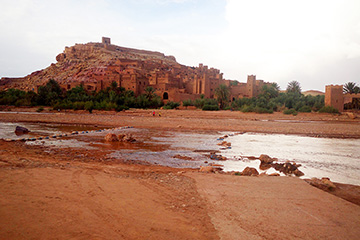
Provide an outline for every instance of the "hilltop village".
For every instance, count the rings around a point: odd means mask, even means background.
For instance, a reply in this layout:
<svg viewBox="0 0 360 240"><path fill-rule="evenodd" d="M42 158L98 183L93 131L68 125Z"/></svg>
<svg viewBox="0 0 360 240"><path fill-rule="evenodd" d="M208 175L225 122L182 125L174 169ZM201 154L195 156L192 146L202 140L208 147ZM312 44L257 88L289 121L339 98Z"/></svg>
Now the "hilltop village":
<svg viewBox="0 0 360 240"><path fill-rule="evenodd" d="M214 98L215 89L223 83L229 87L231 95L231 99L246 97L256 97L260 92L263 85L270 84L261 80L257 80L255 75L249 75L246 83L241 83L237 81L224 79L220 70L206 66L200 63L198 67L191 67L179 64L173 56L166 56L159 52L147 51L121 47L111 44L111 38L102 37L102 43L97 43L77 44L71 47L66 47L63 53L61 53L56 57L57 63L53 64L44 70L37 71L23 78L5 78L1 79L1 89L15 88L28 91L31 90L37 92L39 87L45 85L50 78L56 80L64 90L69 90L77 86L81 85L88 91L100 91L110 86L112 82L116 82L118 86L134 92L136 96L142 94L148 86L153 87L158 95L164 100L176 101L180 102L186 99L194 99L199 98L203 95L206 98Z"/></svg>

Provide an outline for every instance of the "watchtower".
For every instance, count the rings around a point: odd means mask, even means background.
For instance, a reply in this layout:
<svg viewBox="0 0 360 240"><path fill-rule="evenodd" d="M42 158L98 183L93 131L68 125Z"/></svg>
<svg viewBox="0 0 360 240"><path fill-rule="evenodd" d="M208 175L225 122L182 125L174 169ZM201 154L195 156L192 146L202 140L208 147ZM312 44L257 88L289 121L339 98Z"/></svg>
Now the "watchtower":
<svg viewBox="0 0 360 240"><path fill-rule="evenodd" d="M247 91L246 95L250 98L254 97L255 95L256 79L256 75L248 75L247 84L247 86L246 84Z"/></svg>
<svg viewBox="0 0 360 240"><path fill-rule="evenodd" d="M343 112L344 108L344 102L343 89L343 85L327 85L325 91L325 105L327 106L331 106L335 108L341 112Z"/></svg>
<svg viewBox="0 0 360 240"><path fill-rule="evenodd" d="M111 39L107 37L102 37L102 43L106 45L110 45L111 43Z"/></svg>

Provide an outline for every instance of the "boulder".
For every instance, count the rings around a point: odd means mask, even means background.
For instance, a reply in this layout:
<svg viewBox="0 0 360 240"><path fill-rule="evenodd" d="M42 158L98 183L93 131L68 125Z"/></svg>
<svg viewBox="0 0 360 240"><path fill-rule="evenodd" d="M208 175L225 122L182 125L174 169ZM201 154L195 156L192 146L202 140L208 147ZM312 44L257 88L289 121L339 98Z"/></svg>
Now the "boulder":
<svg viewBox="0 0 360 240"><path fill-rule="evenodd" d="M245 176L258 176L259 174L258 172L255 168L247 167L242 171L242 175Z"/></svg>
<svg viewBox="0 0 360 240"><path fill-rule="evenodd" d="M322 184L326 186L329 190L334 190L336 187L334 183L332 182L331 182L329 178L322 178L321 180Z"/></svg>
<svg viewBox="0 0 360 240"><path fill-rule="evenodd" d="M268 163L268 164L273 162L275 160L267 155L263 154L261 156L260 154L259 160L263 163Z"/></svg>
<svg viewBox="0 0 360 240"><path fill-rule="evenodd" d="M316 178L311 178L313 179L306 179L306 183L307 182L311 185L323 190L328 191L334 191L336 188L335 184L332 182L331 182L329 178L324 178L320 179Z"/></svg>
<svg viewBox="0 0 360 240"><path fill-rule="evenodd" d="M118 140L121 142L135 142L136 140L137 139L133 138L131 134L121 134L119 135L118 136Z"/></svg>
<svg viewBox="0 0 360 240"><path fill-rule="evenodd" d="M271 168L273 166L271 164L267 163L265 163L261 162L259 168L262 170L267 170Z"/></svg>
<svg viewBox="0 0 360 240"><path fill-rule="evenodd" d="M198 171L203 172L210 173L214 172L214 168L211 166L200 166L200 170Z"/></svg>
<svg viewBox="0 0 360 240"><path fill-rule="evenodd" d="M30 132L27 128L19 126L16 126L15 133L18 134L25 134Z"/></svg>
<svg viewBox="0 0 360 240"><path fill-rule="evenodd" d="M297 168L294 172L293 170L294 175L298 177L304 176L304 173L298 169Z"/></svg>
<svg viewBox="0 0 360 240"><path fill-rule="evenodd" d="M346 113L349 118L352 119L356 119L357 117L354 113L350 112L348 112Z"/></svg>
<svg viewBox="0 0 360 240"><path fill-rule="evenodd" d="M108 133L105 137L105 141L110 142L114 142L119 141L118 137L114 134L110 133Z"/></svg>
<svg viewBox="0 0 360 240"><path fill-rule="evenodd" d="M57 62L59 62L63 61L66 57L67 56L63 53L61 53L57 55L56 58Z"/></svg>

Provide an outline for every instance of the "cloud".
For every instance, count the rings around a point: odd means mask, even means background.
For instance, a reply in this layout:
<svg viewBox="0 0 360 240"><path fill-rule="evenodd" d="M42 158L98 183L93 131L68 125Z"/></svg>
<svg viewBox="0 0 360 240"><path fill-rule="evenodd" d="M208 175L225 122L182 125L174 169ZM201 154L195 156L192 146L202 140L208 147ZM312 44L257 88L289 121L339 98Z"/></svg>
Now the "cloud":
<svg viewBox="0 0 360 240"><path fill-rule="evenodd" d="M360 58L359 37L360 16L356 9L360 9L360 2L355 0L339 1L320 0L314 1L306 0L298 1L276 0L270 1L262 0L246 1L228 0L226 8L226 18L229 24L224 36L227 41L223 46L222 51L229 53L229 58L245 68L237 74L233 71L229 71L232 77L254 73L260 73L264 78L282 82L282 86L297 75L291 75L301 70L310 79L300 79L304 81L311 80L311 75L318 75L318 71L323 71L323 67L335 62L341 61L345 58Z"/></svg>
<svg viewBox="0 0 360 240"><path fill-rule="evenodd" d="M277 81L284 89L289 81L298 79L304 89L313 88L322 90L324 83L338 83L344 72L348 72L346 81L358 81L360 68L353 68L360 58L360 2L356 0L292 0L254 0L250 1L240 0L143 0L136 1L124 0L65 0L61 1L29 0L2 1L0 20L0 31L4 33L0 39L0 76L19 76L28 74L35 70L47 67L65 47L80 43L100 41L102 35L111 37L114 44L123 46L164 52L168 55L174 55L180 63L193 66L201 63L220 69L224 74L225 78L246 81L247 74L256 74L258 78L268 81Z"/></svg>

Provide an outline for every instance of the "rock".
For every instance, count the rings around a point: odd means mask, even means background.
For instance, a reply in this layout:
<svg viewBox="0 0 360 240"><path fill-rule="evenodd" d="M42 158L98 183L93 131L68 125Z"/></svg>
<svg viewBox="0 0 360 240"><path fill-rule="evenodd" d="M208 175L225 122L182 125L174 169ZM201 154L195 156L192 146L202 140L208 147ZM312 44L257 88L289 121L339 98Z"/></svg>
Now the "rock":
<svg viewBox="0 0 360 240"><path fill-rule="evenodd" d="M356 119L357 117L354 113L350 112L348 112L346 113L349 118L352 119Z"/></svg>
<svg viewBox="0 0 360 240"><path fill-rule="evenodd" d="M304 173L302 172L298 169L297 169L293 171L294 175L298 177L304 176Z"/></svg>
<svg viewBox="0 0 360 240"><path fill-rule="evenodd" d="M231 143L226 141L224 141L222 142L217 144L217 145L225 147L230 147L231 145Z"/></svg>
<svg viewBox="0 0 360 240"><path fill-rule="evenodd" d="M334 183L329 180L331 179L327 178L322 178L321 180L322 184L326 186L329 190L333 190L337 188L336 187Z"/></svg>
<svg viewBox="0 0 360 240"><path fill-rule="evenodd" d="M195 160L191 157L185 156L183 156L179 154L176 155L171 158L176 158L186 160Z"/></svg>
<svg viewBox="0 0 360 240"><path fill-rule="evenodd" d="M123 142L135 142L136 140L137 139L133 138L131 134L119 134L118 137L118 141Z"/></svg>
<svg viewBox="0 0 360 240"><path fill-rule="evenodd" d="M245 176L258 176L259 174L258 172L255 168L247 167L242 171L242 175Z"/></svg>
<svg viewBox="0 0 360 240"><path fill-rule="evenodd" d="M203 172L211 173L214 172L214 168L211 166L200 166L200 170L198 171Z"/></svg>
<svg viewBox="0 0 360 240"><path fill-rule="evenodd" d="M17 135L29 133L31 131L27 129L27 128L19 126L16 126L15 132Z"/></svg>
<svg viewBox="0 0 360 240"><path fill-rule="evenodd" d="M271 163L275 160L267 155L263 154L261 156L260 154L259 160L263 163Z"/></svg>
<svg viewBox="0 0 360 240"><path fill-rule="evenodd" d="M313 178L311 179L306 179L306 183L307 182L311 185L316 187L325 191L334 191L336 188L335 184L331 182L329 178L322 178L321 180L317 178Z"/></svg>
<svg viewBox="0 0 360 240"><path fill-rule="evenodd" d="M226 157L221 155L217 155L216 153L210 153L210 159L215 160L217 160L224 161L228 159Z"/></svg>
<svg viewBox="0 0 360 240"><path fill-rule="evenodd" d="M273 173L271 174L267 175L269 176L280 176L280 174L278 173Z"/></svg>
<svg viewBox="0 0 360 240"><path fill-rule="evenodd" d="M59 62L63 61L66 57L67 56L63 53L61 53L56 56L56 61Z"/></svg>
<svg viewBox="0 0 360 240"><path fill-rule="evenodd" d="M114 142L119 141L118 136L117 138L116 134L108 133L105 137L105 141L110 142Z"/></svg>
<svg viewBox="0 0 360 240"><path fill-rule="evenodd" d="M261 162L259 168L262 170L267 170L271 168L273 166L271 164L267 163L265 163Z"/></svg>

